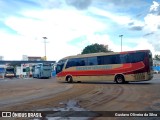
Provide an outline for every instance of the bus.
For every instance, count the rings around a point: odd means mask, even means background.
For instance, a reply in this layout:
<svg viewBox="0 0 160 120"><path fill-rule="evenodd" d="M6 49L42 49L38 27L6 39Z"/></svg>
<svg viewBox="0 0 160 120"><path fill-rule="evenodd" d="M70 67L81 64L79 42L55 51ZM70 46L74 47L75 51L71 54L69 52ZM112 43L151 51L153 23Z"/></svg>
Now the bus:
<svg viewBox="0 0 160 120"><path fill-rule="evenodd" d="M44 63L40 63L32 67L33 72L32 70L33 79L34 78L51 78L52 67L51 64Z"/></svg>
<svg viewBox="0 0 160 120"><path fill-rule="evenodd" d="M136 50L134 51L115 52L101 53L81 54L80 55L70 56L64 58L59 61L58 62L56 68L56 76L57 80L64 81L71 83L74 81L78 82L81 81L113 81L119 84L122 83L127 83L133 81L144 81L151 80L153 76L152 67L153 65L152 54L150 50Z"/></svg>
<svg viewBox="0 0 160 120"><path fill-rule="evenodd" d="M5 77L8 78L12 78L16 77L16 72L14 67L12 66L7 66L5 70Z"/></svg>

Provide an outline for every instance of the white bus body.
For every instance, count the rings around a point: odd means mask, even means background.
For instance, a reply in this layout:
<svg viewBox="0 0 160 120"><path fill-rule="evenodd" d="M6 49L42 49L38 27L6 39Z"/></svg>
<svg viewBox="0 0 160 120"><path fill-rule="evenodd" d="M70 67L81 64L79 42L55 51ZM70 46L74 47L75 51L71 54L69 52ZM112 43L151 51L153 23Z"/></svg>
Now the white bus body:
<svg viewBox="0 0 160 120"><path fill-rule="evenodd" d="M39 65L35 65L33 68L33 78L50 78L51 77L52 67L50 64L37 64Z"/></svg>

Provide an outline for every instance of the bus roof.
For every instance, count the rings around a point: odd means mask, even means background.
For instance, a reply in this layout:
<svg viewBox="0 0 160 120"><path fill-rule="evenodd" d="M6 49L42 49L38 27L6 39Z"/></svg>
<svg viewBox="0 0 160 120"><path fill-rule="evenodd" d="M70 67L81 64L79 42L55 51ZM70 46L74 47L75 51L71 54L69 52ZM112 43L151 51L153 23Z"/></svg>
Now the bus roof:
<svg viewBox="0 0 160 120"><path fill-rule="evenodd" d="M149 52L151 51L149 50L133 50L135 51L130 51L116 52L105 52L93 53L85 54L81 54L70 56L65 57L62 59L61 60L73 58L81 58L90 57L99 56L108 55L121 54L131 53L136 52L146 52L144 51Z"/></svg>

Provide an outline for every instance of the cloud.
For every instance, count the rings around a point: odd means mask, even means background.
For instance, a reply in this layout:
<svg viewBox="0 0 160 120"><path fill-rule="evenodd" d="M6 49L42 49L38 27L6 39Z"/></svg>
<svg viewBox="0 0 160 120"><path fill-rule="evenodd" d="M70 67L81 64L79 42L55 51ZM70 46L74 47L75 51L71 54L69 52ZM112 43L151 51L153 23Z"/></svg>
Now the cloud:
<svg viewBox="0 0 160 120"><path fill-rule="evenodd" d="M57 10L59 9L55 10L29 11L25 13L23 13L26 17L27 18L15 17L9 17L6 21L6 25L17 31L21 34L24 35L28 35L37 36L43 34L51 35L62 37L61 34L63 34L64 39L65 39L69 38L66 36L69 36L73 38L75 37L89 33L92 33L96 31L105 29L106 25L102 23L95 20L88 16L86 16L77 11L67 10Z"/></svg>
<svg viewBox="0 0 160 120"><path fill-rule="evenodd" d="M130 28L130 30L137 31L142 31L143 30L143 26L134 26Z"/></svg>
<svg viewBox="0 0 160 120"><path fill-rule="evenodd" d="M154 53L155 53L155 49L153 44L150 44L150 43L147 39L143 38L139 38L138 41L137 47L136 45L133 49L138 50L143 50L148 49L152 51Z"/></svg>
<svg viewBox="0 0 160 120"><path fill-rule="evenodd" d="M148 43L152 45L154 50L154 53L160 51L160 46L159 48L160 40L160 35L159 37L160 32L159 28L160 24L160 15L158 15L158 14L160 10L160 4L158 2L154 1L153 0L153 4L151 5L149 10L150 10L148 14L144 17L144 24L145 24L143 29L143 33L146 33L142 36L147 39Z"/></svg>
<svg viewBox="0 0 160 120"><path fill-rule="evenodd" d="M127 38L127 41L123 41L124 46L126 44L127 45L128 44L132 45L130 44L135 44L134 48L133 46L127 47L129 46L127 46L122 49L126 51L139 50L152 50L150 51L154 54L158 53L157 50L156 50L154 45L150 43L152 42L148 41L148 39L143 37L132 38L131 36L131 38Z"/></svg>
<svg viewBox="0 0 160 120"><path fill-rule="evenodd" d="M49 60L57 60L63 57L70 55L77 54L81 53L82 49L87 45L95 43L109 45L109 49L116 51L121 51L120 39L117 35L124 34L126 40L123 44L123 50L150 49L155 52L160 51L159 45L160 23L160 19L158 13L160 7L154 4L147 9L148 3L144 0L141 1L137 0L133 1L125 0L63 0L41 0L34 2L32 0L28 0L27 3L22 1L12 4L16 6L13 6L5 2L6 7L0 4L3 8L8 8L8 10L4 9L6 11L4 15L0 14L0 20L9 28L16 32L11 34L11 33L1 27L0 32L0 45L5 45L0 48L5 51L9 50L5 46L9 43L8 47L13 51L9 52L0 52L0 56L1 55L5 54L4 59L11 59L11 56L16 59L20 58L21 60L23 54L30 56L44 56L44 45L42 37L48 37L47 42L47 55ZM141 12L149 10L147 15L139 17L134 17ZM141 7L143 8L145 5L145 10L142 10ZM11 10L9 14L9 10ZM132 35L132 39L130 38Z"/></svg>
<svg viewBox="0 0 160 120"><path fill-rule="evenodd" d="M128 16L121 15L115 14L114 14L111 12L106 11L95 7L90 7L89 10L90 12L101 16L106 17L107 20L107 18L110 19L116 23L120 25L127 25L132 22L133 22L131 18Z"/></svg>
<svg viewBox="0 0 160 120"><path fill-rule="evenodd" d="M129 1L131 0L103 0L106 2L111 3L118 7L124 7L125 6L126 7L127 5L127 8L133 7L137 7L136 8L139 7L143 6L147 3L143 0L139 1L140 0ZM137 5L138 5L139 6L137 6Z"/></svg>
<svg viewBox="0 0 160 120"><path fill-rule="evenodd" d="M0 43L1 47L0 54L2 56L4 56L4 60L22 60L22 55L34 56L38 56L43 57L45 53L44 52L44 44L43 39L39 37L40 38L35 39L35 38L19 35L12 35L7 33L3 31L0 31L0 37L1 39ZM46 45L46 51L48 60L55 60L57 61L62 58L69 55L73 55L77 54L81 52L81 49L77 48L77 46L70 45L65 42L58 40L54 38L49 37L47 40L48 42Z"/></svg>
<svg viewBox="0 0 160 120"><path fill-rule="evenodd" d="M117 42L116 40L116 43L112 41L114 40L111 40L110 36L105 34L95 34L93 35L88 35L86 40L87 40L89 44L93 44L96 43L101 44L108 45L108 49L113 51L116 52L120 52L121 50L121 49L120 40L118 44L116 44ZM126 45L123 45L123 51L132 50L132 48Z"/></svg>
<svg viewBox="0 0 160 120"><path fill-rule="evenodd" d="M73 6L79 10L83 10L86 9L91 5L92 1L93 0L66 0L67 5L69 5Z"/></svg>
<svg viewBox="0 0 160 120"><path fill-rule="evenodd" d="M43 50L40 48L43 48L44 45L41 43L36 41L32 38L24 36L18 35L10 34L4 31L0 30L0 44L1 46L0 55L4 56L4 59L7 60L20 60L22 59L22 55L26 55L25 54L33 56L42 56ZM37 52L38 51L40 52Z"/></svg>
<svg viewBox="0 0 160 120"><path fill-rule="evenodd" d="M146 29L147 28L153 31L157 31L158 30L158 26L160 26L160 14L159 16L160 12L160 3L159 3L155 1L153 1L153 3L150 7L150 13L149 11L148 15L145 16L144 21L146 25Z"/></svg>
<svg viewBox="0 0 160 120"><path fill-rule="evenodd" d="M19 12L23 10L25 10L29 8L30 9L34 9L39 7L38 4L39 3L37 3L32 0L28 0L22 1L24 0L20 1L22 0L13 0L9 1L5 0L0 0L0 17L1 15L0 19L3 19L9 16L10 15L20 15Z"/></svg>
<svg viewBox="0 0 160 120"><path fill-rule="evenodd" d="M82 47L86 44L87 44L84 40L84 45L80 47L78 47L80 46L67 43L77 38L78 37L83 36L89 34L93 34L97 31L102 31L107 28L105 24L98 21L89 16L85 16L84 14L77 10L68 9L64 10L56 9L48 9L46 10L41 10L37 11L37 10L26 11L21 13L25 17L15 16L11 16L6 19L5 24L12 29L22 36L20 40L21 42L17 44L25 43L26 47L24 51L23 49L20 50L24 52L18 53L22 55L21 56L24 54L31 56L35 52L31 52L33 51L38 52L40 56L44 56L44 49L43 51L44 46L42 37L46 36L48 39L46 40L50 42L47 45L47 53L48 59L53 60L57 60L68 55L76 54L81 53ZM12 38L13 41L19 38ZM35 48L36 43L38 43L38 44ZM37 41L35 39L36 37ZM33 40L34 42L31 41ZM28 45L31 44L30 46Z"/></svg>
<svg viewBox="0 0 160 120"><path fill-rule="evenodd" d="M41 0L37 1L37 3L38 4L44 8L49 9L53 9L62 8L65 4L64 0Z"/></svg>
<svg viewBox="0 0 160 120"><path fill-rule="evenodd" d="M151 35L155 34L153 33L155 32L151 32L146 34L145 33L144 37Z"/></svg>
<svg viewBox="0 0 160 120"><path fill-rule="evenodd" d="M150 9L150 13L155 14L160 14L160 4L158 2L154 1L153 0L153 5L151 5Z"/></svg>
<svg viewBox="0 0 160 120"><path fill-rule="evenodd" d="M134 22L131 22L127 24L130 26L134 25Z"/></svg>
<svg viewBox="0 0 160 120"><path fill-rule="evenodd" d="M92 5L92 7L96 7L107 11L110 11L118 13L129 13L127 12L133 13L138 12L138 14L141 10L141 13L143 9L141 8L147 8L145 7L149 5L148 4L146 0L131 0L133 1L129 0L93 0ZM141 9L140 11L138 10ZM144 11L143 12L144 14Z"/></svg>

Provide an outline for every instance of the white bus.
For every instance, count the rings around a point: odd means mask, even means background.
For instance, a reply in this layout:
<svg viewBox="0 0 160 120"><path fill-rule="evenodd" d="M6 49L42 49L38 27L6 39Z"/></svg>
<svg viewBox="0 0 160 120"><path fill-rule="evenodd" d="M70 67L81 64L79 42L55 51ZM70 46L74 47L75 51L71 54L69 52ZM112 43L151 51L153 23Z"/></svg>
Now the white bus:
<svg viewBox="0 0 160 120"><path fill-rule="evenodd" d="M32 67L33 72L32 70L33 79L34 78L51 78L52 67L51 64L41 63L39 64L38 64Z"/></svg>

